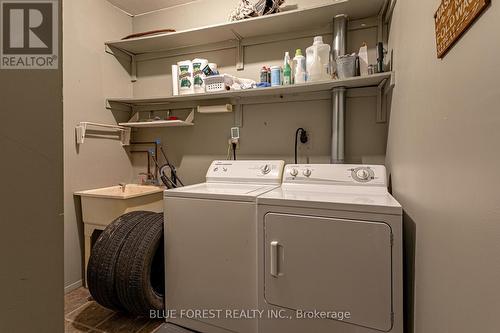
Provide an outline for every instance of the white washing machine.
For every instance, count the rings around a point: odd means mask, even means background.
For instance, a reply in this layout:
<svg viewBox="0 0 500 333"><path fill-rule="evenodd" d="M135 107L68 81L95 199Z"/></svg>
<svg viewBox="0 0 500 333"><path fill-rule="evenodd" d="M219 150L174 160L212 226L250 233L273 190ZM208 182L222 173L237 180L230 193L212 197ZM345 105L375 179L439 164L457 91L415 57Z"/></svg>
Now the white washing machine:
<svg viewBox="0 0 500 333"><path fill-rule="evenodd" d="M259 333L301 333L305 332L326 333L371 333L380 332L403 333L402 234L402 207L388 192L385 166L337 165L286 165L282 186L258 197L258 216L259 306L265 313L259 324Z"/></svg>
<svg viewBox="0 0 500 333"><path fill-rule="evenodd" d="M243 310L254 311L258 308L257 301L257 215L256 198L260 195L277 188L281 183L284 161L213 161L207 173L205 183L164 191L165 213L166 299L166 310L176 312L168 321L203 333L227 332L256 333L258 328L258 318L242 319L241 312L226 313L226 310ZM192 312L192 310L215 310L211 312Z"/></svg>

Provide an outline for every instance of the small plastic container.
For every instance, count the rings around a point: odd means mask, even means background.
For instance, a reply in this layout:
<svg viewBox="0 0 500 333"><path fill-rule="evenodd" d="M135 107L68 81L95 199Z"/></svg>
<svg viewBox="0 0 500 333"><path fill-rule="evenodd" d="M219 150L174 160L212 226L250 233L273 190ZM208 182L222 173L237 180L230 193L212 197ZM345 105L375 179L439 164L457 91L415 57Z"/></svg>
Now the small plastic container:
<svg viewBox="0 0 500 333"><path fill-rule="evenodd" d="M214 76L209 76L205 78L205 90L207 93L210 92L225 91L226 89L225 84L224 75L212 75Z"/></svg>
<svg viewBox="0 0 500 333"><path fill-rule="evenodd" d="M282 85L281 80L281 67L279 66L272 66L271 69L271 86L280 86Z"/></svg>
<svg viewBox="0 0 500 333"><path fill-rule="evenodd" d="M350 78L356 76L356 62L357 56L354 54L350 55L345 55L337 58L336 62L337 66L337 74L339 79L345 79Z"/></svg>
<svg viewBox="0 0 500 333"><path fill-rule="evenodd" d="M177 63L178 69L178 86L179 94L181 95L190 94L194 94L193 66L192 63L189 59L185 61L181 61Z"/></svg>

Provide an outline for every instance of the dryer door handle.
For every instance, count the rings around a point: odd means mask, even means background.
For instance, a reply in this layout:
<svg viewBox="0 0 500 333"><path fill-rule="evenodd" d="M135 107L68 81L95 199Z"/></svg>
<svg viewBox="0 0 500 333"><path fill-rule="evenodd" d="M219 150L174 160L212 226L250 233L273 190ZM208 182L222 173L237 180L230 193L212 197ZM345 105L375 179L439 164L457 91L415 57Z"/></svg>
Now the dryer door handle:
<svg viewBox="0 0 500 333"><path fill-rule="evenodd" d="M279 245L278 241L272 241L270 244L270 274L275 277L279 276L278 268L279 260L279 249L280 245Z"/></svg>

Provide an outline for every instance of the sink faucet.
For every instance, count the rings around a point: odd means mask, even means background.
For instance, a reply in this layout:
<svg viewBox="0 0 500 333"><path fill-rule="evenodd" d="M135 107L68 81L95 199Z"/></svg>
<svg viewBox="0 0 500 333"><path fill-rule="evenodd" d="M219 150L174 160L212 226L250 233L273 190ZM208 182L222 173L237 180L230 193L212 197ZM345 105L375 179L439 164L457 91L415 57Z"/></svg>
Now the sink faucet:
<svg viewBox="0 0 500 333"><path fill-rule="evenodd" d="M124 183L120 183L117 185L121 186L122 193L124 193L126 190L126 185L128 184Z"/></svg>
<svg viewBox="0 0 500 333"><path fill-rule="evenodd" d="M157 185L157 180L155 176L152 173L148 172L142 172L138 174L141 175L143 175L147 177L148 178L144 181L144 185Z"/></svg>

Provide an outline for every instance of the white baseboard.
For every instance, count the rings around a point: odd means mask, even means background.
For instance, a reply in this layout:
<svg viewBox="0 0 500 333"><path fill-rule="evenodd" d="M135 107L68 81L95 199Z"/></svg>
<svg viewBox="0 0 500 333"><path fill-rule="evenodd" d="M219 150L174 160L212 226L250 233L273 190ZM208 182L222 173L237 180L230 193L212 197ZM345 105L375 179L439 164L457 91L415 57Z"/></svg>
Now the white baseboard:
<svg viewBox="0 0 500 333"><path fill-rule="evenodd" d="M64 292L65 294L70 292L82 286L83 284L83 280L79 280L69 285L64 287Z"/></svg>

